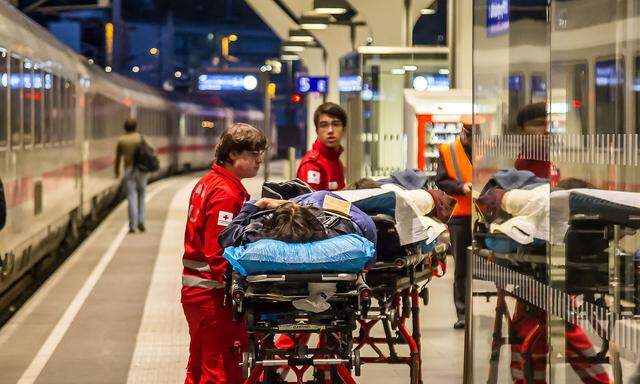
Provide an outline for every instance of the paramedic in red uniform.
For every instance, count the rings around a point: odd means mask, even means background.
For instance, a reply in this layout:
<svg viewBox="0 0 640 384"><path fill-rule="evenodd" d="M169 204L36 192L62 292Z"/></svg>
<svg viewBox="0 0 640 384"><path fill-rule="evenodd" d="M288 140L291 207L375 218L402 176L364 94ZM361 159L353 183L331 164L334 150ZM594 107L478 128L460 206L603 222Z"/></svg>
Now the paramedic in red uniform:
<svg viewBox="0 0 640 384"><path fill-rule="evenodd" d="M347 124L347 116L345 111L335 103L328 102L319 106L314 113L314 121L317 137L311 150L307 152L301 160L296 176L307 183L315 190L340 190L345 187L344 168L339 155L344 151L341 143Z"/></svg>
<svg viewBox="0 0 640 384"><path fill-rule="evenodd" d="M218 236L239 212L242 205L249 198L249 194L241 183L241 179L255 177L258 171L267 145L265 136L258 129L246 124L236 124L222 133L215 151L215 161L209 173L197 182L191 194L185 233L182 282L182 304L189 328L190 344L185 384L237 384L242 382L242 375L238 363L238 349L246 344L247 337L243 325L233 321L230 305L224 305L225 277L228 264L218 243Z"/></svg>

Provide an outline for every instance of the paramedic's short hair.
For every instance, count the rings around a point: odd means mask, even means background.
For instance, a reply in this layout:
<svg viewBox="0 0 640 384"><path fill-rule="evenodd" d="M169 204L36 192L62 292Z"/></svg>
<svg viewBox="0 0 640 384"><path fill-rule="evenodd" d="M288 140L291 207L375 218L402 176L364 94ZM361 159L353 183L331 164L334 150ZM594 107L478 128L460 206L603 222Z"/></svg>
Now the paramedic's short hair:
<svg viewBox="0 0 640 384"><path fill-rule="evenodd" d="M319 106L314 113L314 124L317 130L318 126L320 117L323 114L325 114L338 119L342 122L343 127L347 127L347 115L343 108L336 104L331 102L326 102Z"/></svg>
<svg viewBox="0 0 640 384"><path fill-rule="evenodd" d="M264 222L261 234L265 237L290 243L299 243L310 242L324 239L327 237L323 225L309 209L292 202L288 202L276 208L271 217Z"/></svg>
<svg viewBox="0 0 640 384"><path fill-rule="evenodd" d="M520 110L517 115L516 119L516 123L518 127L522 128L527 122L538 119L546 119L547 115L546 106L546 102L539 102L527 105Z"/></svg>
<svg viewBox="0 0 640 384"><path fill-rule="evenodd" d="M124 123L124 130L127 132L133 132L135 131L137 127L137 123L136 119L132 118L128 118Z"/></svg>
<svg viewBox="0 0 640 384"><path fill-rule="evenodd" d="M237 123L222 132L215 150L215 163L218 165L223 165L231 162L230 154L234 151L238 153L245 151L262 151L267 149L267 140L263 133L256 128L248 124L241 123Z"/></svg>

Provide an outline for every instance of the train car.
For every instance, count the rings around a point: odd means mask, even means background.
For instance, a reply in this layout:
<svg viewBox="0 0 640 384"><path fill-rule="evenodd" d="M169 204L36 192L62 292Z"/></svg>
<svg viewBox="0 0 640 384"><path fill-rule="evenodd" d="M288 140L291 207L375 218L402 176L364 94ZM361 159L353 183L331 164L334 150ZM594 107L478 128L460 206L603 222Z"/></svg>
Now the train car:
<svg viewBox="0 0 640 384"><path fill-rule="evenodd" d="M77 241L80 225L88 222L97 223L101 212L116 200L122 180L115 177L115 142L123 131L123 123L129 117L137 118L139 131L157 153L161 168L150 177L159 178L178 171L206 168L211 162L215 143L221 131L237 120L261 126L262 113L255 111L238 111L224 107L203 106L195 103L170 101L163 93L138 82L103 70L61 43L45 30L5 2L0 2L0 177L4 185L7 204L7 224L0 232L0 308L28 283L30 279L22 279L41 265L56 260L62 243L70 245Z"/></svg>

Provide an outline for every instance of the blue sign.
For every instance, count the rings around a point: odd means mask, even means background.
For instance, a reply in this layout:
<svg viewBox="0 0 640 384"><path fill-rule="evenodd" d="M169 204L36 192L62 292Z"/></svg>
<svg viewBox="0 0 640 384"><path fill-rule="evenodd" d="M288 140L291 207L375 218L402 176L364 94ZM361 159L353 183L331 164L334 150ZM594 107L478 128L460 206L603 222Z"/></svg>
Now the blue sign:
<svg viewBox="0 0 640 384"><path fill-rule="evenodd" d="M596 62L595 73L596 86L600 87L604 87L615 86L624 84L624 76L623 69L620 63L617 63L616 60L608 60L604 61Z"/></svg>
<svg viewBox="0 0 640 384"><path fill-rule="evenodd" d="M340 76L338 80L338 88L340 92L360 92L362 89L362 78L359 76Z"/></svg>
<svg viewBox="0 0 640 384"><path fill-rule="evenodd" d="M298 92L303 93L315 92L323 94L327 93L328 89L328 77L317 77L301 76L297 78L297 88Z"/></svg>
<svg viewBox="0 0 640 384"><path fill-rule="evenodd" d="M509 91L513 92L517 92L522 90L523 88L524 76L522 75L510 75L508 78L508 83Z"/></svg>
<svg viewBox="0 0 640 384"><path fill-rule="evenodd" d="M198 91L252 91L256 89L258 85L258 80L255 75L237 74L203 74L198 77Z"/></svg>
<svg viewBox="0 0 640 384"><path fill-rule="evenodd" d="M486 14L487 37L493 37L508 32L509 28L509 0L487 0L487 16Z"/></svg>

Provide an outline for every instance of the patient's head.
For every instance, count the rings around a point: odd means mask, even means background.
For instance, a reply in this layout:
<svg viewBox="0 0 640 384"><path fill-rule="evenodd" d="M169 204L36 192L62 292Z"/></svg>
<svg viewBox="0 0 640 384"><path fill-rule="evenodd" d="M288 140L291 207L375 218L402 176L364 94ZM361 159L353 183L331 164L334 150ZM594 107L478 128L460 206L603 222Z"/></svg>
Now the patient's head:
<svg viewBox="0 0 640 384"><path fill-rule="evenodd" d="M291 243L300 243L321 240L326 238L324 227L320 221L313 214L310 209L291 202L282 205L275 209L272 216L263 225L263 235L264 237Z"/></svg>
<svg viewBox="0 0 640 384"><path fill-rule="evenodd" d="M345 190L352 190L369 189L380 188L380 184L376 181L370 178L365 177L355 181L345 187Z"/></svg>
<svg viewBox="0 0 640 384"><path fill-rule="evenodd" d="M556 186L557 189L562 189L567 190L571 189L584 188L595 189L594 185L584 180L575 178L566 178L559 181Z"/></svg>

